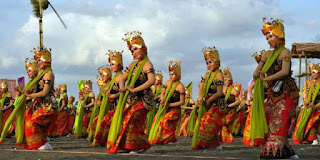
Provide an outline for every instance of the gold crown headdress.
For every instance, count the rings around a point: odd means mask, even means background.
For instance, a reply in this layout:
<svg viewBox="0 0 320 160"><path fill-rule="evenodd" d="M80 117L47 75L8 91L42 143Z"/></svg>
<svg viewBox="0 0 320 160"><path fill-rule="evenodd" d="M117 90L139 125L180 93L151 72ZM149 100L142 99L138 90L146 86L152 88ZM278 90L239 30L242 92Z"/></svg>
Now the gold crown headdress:
<svg viewBox="0 0 320 160"><path fill-rule="evenodd" d="M123 51L124 53L123 49L120 53L120 51L111 50L108 50L109 53L107 53L109 56L108 60L110 64L120 65L123 66L122 55Z"/></svg>
<svg viewBox="0 0 320 160"><path fill-rule="evenodd" d="M70 101L71 99L75 100L75 97L74 96L70 96L69 99Z"/></svg>
<svg viewBox="0 0 320 160"><path fill-rule="evenodd" d="M51 55L51 48L48 49L44 47L42 50L38 47L36 48L32 48L34 49L30 51L33 52L34 52L34 60L38 60L36 59L41 58L39 59L45 62L50 63L52 62Z"/></svg>
<svg viewBox="0 0 320 160"><path fill-rule="evenodd" d="M169 61L169 72L172 71L181 78L181 64L180 66L181 62L182 61L176 61L174 65L173 66L173 61Z"/></svg>
<svg viewBox="0 0 320 160"><path fill-rule="evenodd" d="M0 89L3 89L8 88L8 85L6 80L0 80Z"/></svg>
<svg viewBox="0 0 320 160"><path fill-rule="evenodd" d="M99 86L103 86L104 84L104 83L101 77L97 76L96 75L97 79L97 83Z"/></svg>
<svg viewBox="0 0 320 160"><path fill-rule="evenodd" d="M192 95L192 87L193 85L191 81L185 88L185 93L190 95L191 98Z"/></svg>
<svg viewBox="0 0 320 160"><path fill-rule="evenodd" d="M128 46L130 47L135 46L133 47L141 48L146 47L146 46L142 37L141 38L142 33L138 31L130 31L132 32L128 32L125 34L125 38L121 38L125 41L126 41Z"/></svg>
<svg viewBox="0 0 320 160"><path fill-rule="evenodd" d="M211 47L206 47L202 48L202 51L204 54L205 61L206 60L210 58L214 60L215 61L220 63L220 59L219 55L218 50L216 50L215 46Z"/></svg>
<svg viewBox="0 0 320 160"><path fill-rule="evenodd" d="M155 78L160 81L162 82L163 80L163 75L161 71L157 71L155 74Z"/></svg>
<svg viewBox="0 0 320 160"><path fill-rule="evenodd" d="M224 78L229 80L233 80L232 75L229 68L228 67L223 70L223 74Z"/></svg>
<svg viewBox="0 0 320 160"><path fill-rule="evenodd" d="M282 23L284 21L281 19L277 19L273 20L273 18L270 18L271 22L270 21L266 22L266 18L264 16L263 21L263 29L261 29L263 34L265 35L269 33L270 33L278 38L285 38L285 36L284 27Z"/></svg>
<svg viewBox="0 0 320 160"><path fill-rule="evenodd" d="M236 93L241 93L242 84L238 83L234 83L233 85L234 89L238 92Z"/></svg>
<svg viewBox="0 0 320 160"><path fill-rule="evenodd" d="M103 67L98 68L98 71L101 76L103 75L108 77L110 80L112 76L112 73L109 67L105 66L101 66Z"/></svg>
<svg viewBox="0 0 320 160"><path fill-rule="evenodd" d="M310 74L313 70L315 73L319 73L320 69L319 65L315 64L313 64L309 66Z"/></svg>
<svg viewBox="0 0 320 160"><path fill-rule="evenodd" d="M26 58L25 61L25 67L27 71L33 71L38 72L39 70L39 69L38 65L36 61L32 59Z"/></svg>
<svg viewBox="0 0 320 160"><path fill-rule="evenodd" d="M59 90L62 91L67 91L67 85L66 84L62 84L58 86Z"/></svg>
<svg viewBox="0 0 320 160"><path fill-rule="evenodd" d="M244 97L248 97L247 96L248 91L246 90L242 90L240 93L241 97L243 95Z"/></svg>
<svg viewBox="0 0 320 160"><path fill-rule="evenodd" d="M83 84L85 88L93 89L92 88L92 81L90 80L86 80L88 81L84 81Z"/></svg>

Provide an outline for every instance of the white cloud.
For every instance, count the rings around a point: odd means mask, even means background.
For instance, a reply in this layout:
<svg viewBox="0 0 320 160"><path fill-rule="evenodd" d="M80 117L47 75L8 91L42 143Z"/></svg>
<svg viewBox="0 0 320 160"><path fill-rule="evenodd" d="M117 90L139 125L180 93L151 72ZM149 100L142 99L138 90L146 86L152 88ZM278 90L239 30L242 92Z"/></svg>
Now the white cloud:
<svg viewBox="0 0 320 160"><path fill-rule="evenodd" d="M66 1L54 6L68 27L66 31L56 16L50 9L45 11L43 22L44 26L44 45L51 48L56 76L56 83L72 82L79 78L95 78L97 67L107 64L107 50L124 50L124 62L125 66L132 60L131 55L127 49L126 43L122 41L125 32L133 30L140 30L148 48L148 53L154 65L156 70L162 70L167 79L167 66L169 60L182 60L182 81L186 84L191 81L198 82L206 70L205 64L201 50L202 47L215 45L219 51L222 62L222 67L228 66L233 71L238 82L247 82L256 64L251 57L251 53L269 48L260 30L262 23L261 17L288 17L289 21L289 32L286 33L288 47L292 41L314 39L314 34L308 34L308 38L305 32L297 33L291 31L303 28L278 7L278 0L268 1L257 1L253 0L245 1L234 0L226 1L221 0L203 1L189 0L185 1L153 0L155 1L141 0L135 2L127 1L110 1L107 6L104 2L90 1L86 2L80 1ZM14 32L12 46L17 54L14 58L24 58L33 56L26 54L31 48L38 45L38 20L30 15L23 26L19 30ZM16 65L9 60L7 66ZM316 25L320 23L311 22Z"/></svg>

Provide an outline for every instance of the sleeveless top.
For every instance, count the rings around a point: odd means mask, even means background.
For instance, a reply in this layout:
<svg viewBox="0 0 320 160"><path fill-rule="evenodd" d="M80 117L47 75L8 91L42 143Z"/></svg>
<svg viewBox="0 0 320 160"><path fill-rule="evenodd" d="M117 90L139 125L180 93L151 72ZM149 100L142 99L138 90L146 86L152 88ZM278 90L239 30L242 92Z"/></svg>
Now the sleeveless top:
<svg viewBox="0 0 320 160"><path fill-rule="evenodd" d="M210 98L213 95L217 93L217 87L219 86L223 86L223 81L217 80L213 80L211 84L210 85L207 96L206 95L206 99ZM211 102L210 108L215 106L218 105L219 109L222 111L224 111L228 109L227 104L224 98L225 98L225 97L224 93L222 96L215 100L216 101Z"/></svg>
<svg viewBox="0 0 320 160"><path fill-rule="evenodd" d="M40 81L38 83L36 87L36 91L35 93L41 92L44 88L45 83L46 84L51 85L50 88L49 92L46 96L42 97L40 97L36 98L36 102L37 101L40 103L35 103L33 107L34 107L34 110L36 110L40 108L40 107L44 107L44 109L51 110L57 110L58 104L54 95L54 90L53 86L54 86L53 82L50 80L43 80L43 76Z"/></svg>
<svg viewBox="0 0 320 160"><path fill-rule="evenodd" d="M87 105L91 103L92 99L93 98L95 97L90 97L89 95L86 101L85 100L85 105ZM85 112L85 113L89 113L92 109L94 105L93 105L90 107L84 108ZM90 93L89 92L89 94L90 94Z"/></svg>
<svg viewBox="0 0 320 160"><path fill-rule="evenodd" d="M149 110L151 110L153 107L154 96L152 93L151 87L146 89L129 95L128 100L128 102L129 106L134 105L139 101L142 100L143 103L145 107ZM134 87L135 88L145 83L148 79L147 74L149 73L145 73L142 71L138 77L137 81L135 82ZM139 66L135 66L133 70L132 77L134 77L135 72L138 67ZM154 70L152 69L150 69L150 72L154 72Z"/></svg>
<svg viewBox="0 0 320 160"><path fill-rule="evenodd" d="M268 90L271 99L275 102L283 98L287 95L288 95L292 98L299 98L299 90L296 84L294 79L291 77L291 73L288 74L288 75L283 78L276 80L268 82L269 89ZM276 59L266 73L268 76L271 75L275 74L278 72L282 69L282 61L280 61L277 59ZM290 70L291 68L291 61L290 63Z"/></svg>
<svg viewBox="0 0 320 160"><path fill-rule="evenodd" d="M111 98L109 99L110 105L109 110L112 110L116 108L118 102L118 98ZM119 89L120 87L118 83L114 83L114 84L111 88L110 92L111 94L115 94L119 93Z"/></svg>

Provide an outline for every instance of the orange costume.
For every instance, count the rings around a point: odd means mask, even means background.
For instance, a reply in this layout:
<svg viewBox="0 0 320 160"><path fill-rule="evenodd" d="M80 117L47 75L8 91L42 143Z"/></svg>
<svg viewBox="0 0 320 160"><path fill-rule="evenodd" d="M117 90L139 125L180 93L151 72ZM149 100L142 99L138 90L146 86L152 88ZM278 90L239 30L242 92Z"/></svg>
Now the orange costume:
<svg viewBox="0 0 320 160"><path fill-rule="evenodd" d="M114 153L118 150L126 150L130 151L143 149L147 149L151 147L148 142L148 138L144 131L145 131L146 125L145 120L146 122L147 113L152 109L153 105L153 101L154 97L150 88L137 92L133 93L132 92L129 96L126 104L123 110L123 120L122 127L115 144L109 144L113 147L107 149L108 153ZM146 51L146 47L140 32L132 32L125 35L128 36L124 39L127 43L129 47L134 47L139 48ZM133 66L133 68L128 68L124 71L128 73L133 69L131 77L127 78L131 78L139 76L134 85L134 89L135 88L145 83L148 79L148 73L154 73L154 69L150 68L147 72L141 71L140 75L135 75L138 65Z"/></svg>
<svg viewBox="0 0 320 160"><path fill-rule="evenodd" d="M295 132L292 136L293 142L296 144L300 144L304 141L311 143L312 141L317 139L317 135L318 131L317 130L319 126L320 122L320 108L315 109L308 106L303 106L306 107L302 109L299 115L296 127L295 128ZM314 100L313 104L316 105L320 102L320 96L319 87L316 85L320 85L315 82L318 80L308 80L306 84L306 94L310 94L308 93L312 91L309 103L313 103L312 102L311 100L315 99ZM310 73L315 72L315 74L319 74L320 71L320 67L316 64L314 64L309 66ZM302 134L302 136L300 137L296 135L299 127L304 127L304 130L301 130ZM302 124L302 120L303 121L306 120L306 124ZM308 96L303 97L306 99L307 97Z"/></svg>
<svg viewBox="0 0 320 160"><path fill-rule="evenodd" d="M37 84L35 93L41 92L46 84L50 86L49 93L43 97L39 98L35 98L31 106L25 112L25 136L26 140L25 149L32 150L37 149L46 144L47 140L46 140L48 129L53 119L57 113L57 103L55 99L54 94L53 82L50 80L44 80L42 76L41 79ZM41 59L39 60L44 61L51 64L51 52L46 49L39 51L35 50L35 59ZM47 69L52 70L49 68L45 68ZM46 71L41 71L44 72Z"/></svg>
<svg viewBox="0 0 320 160"><path fill-rule="evenodd" d="M223 95L211 103L210 106L205 106L207 107L205 112L201 118L197 137L195 140L195 145L192 149L215 148L219 146L221 141L220 134L221 131L226 122L226 117L229 110ZM223 80L217 80L213 78L212 82L207 82L208 84L203 85L209 85L209 89L207 93L204 97L207 99L217 93L217 87L223 87ZM214 48L209 47L203 49L204 55L205 60L212 59L216 63L220 64L220 60L218 51ZM222 74L219 68L215 69L217 70L211 72L206 75L211 77L215 73ZM206 83L206 79L202 79L201 83ZM201 112L200 108L198 113ZM197 122L199 120L199 116L198 118Z"/></svg>
<svg viewBox="0 0 320 160"><path fill-rule="evenodd" d="M65 93L62 94L60 99L60 110L59 114L57 118L57 132L59 136L64 136L68 134L69 132L68 126L69 122L69 113L67 105L68 103L67 89L67 85L66 84L62 84L58 86L60 91L64 91ZM61 106L63 104L62 101L64 101L65 106Z"/></svg>
<svg viewBox="0 0 320 160"><path fill-rule="evenodd" d="M176 139L175 133L177 126L179 119L180 121L181 113L181 108L180 106L178 107L171 107L166 109L167 111L165 115L163 117L160 122L160 125L157 134L155 138L151 143L154 144L164 144L173 143L177 142L177 137ZM172 61L170 61L169 68L169 72L173 71L175 75L181 77L181 70L180 61L176 61L175 65L172 64ZM180 93L176 90L175 89L168 102L168 103L172 103L179 102L180 100L180 94L184 94L185 93ZM165 89L168 86L164 86Z"/></svg>

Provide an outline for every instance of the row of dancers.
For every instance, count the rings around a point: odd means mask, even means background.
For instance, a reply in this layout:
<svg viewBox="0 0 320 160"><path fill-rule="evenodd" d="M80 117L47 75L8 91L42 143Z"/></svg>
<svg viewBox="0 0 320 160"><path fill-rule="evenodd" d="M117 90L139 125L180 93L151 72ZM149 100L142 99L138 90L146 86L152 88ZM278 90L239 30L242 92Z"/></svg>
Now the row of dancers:
<svg viewBox="0 0 320 160"><path fill-rule="evenodd" d="M74 103L75 97L68 97L66 84L59 85L58 89L54 89L55 77L51 67L51 49L38 47L33 50L35 56L31 59L26 59L26 69L30 80L24 88L20 87L15 88L19 96L14 100L8 90L8 86L5 81L1 81L1 111L2 121L0 143L4 142L6 136L11 136L15 131L16 144L30 150L39 149L53 149L46 137L68 136L73 133L77 138L87 138L91 145L97 147L101 146L106 147L108 153L115 153L124 152L132 154L146 153L150 154L156 152L151 145L158 144L179 144L176 135L183 136L192 136L192 149L222 149L221 142L228 143L233 142L233 135L243 135L243 144L250 146L260 146L260 158L298 158L288 141L290 127L294 144L300 144L304 141L311 142L319 137L320 93L320 68L316 63L310 66L311 80L306 80L303 91L303 107L300 112L296 113L299 99L299 89L291 75L291 52L284 47L285 43L284 27L280 19L273 20L266 22L264 18L262 33L266 36L268 43L273 50L262 51L260 55L254 53L254 57L258 63L257 67L253 74L253 80L247 91L243 89L241 84L233 83L233 78L229 69L220 70L221 63L218 50L214 47L204 47L202 50L208 71L204 74L199 85L198 99L192 100L192 83L186 86L180 82L182 77L180 61L170 61L168 66L169 74L169 79L163 83L163 76L161 72L155 72L153 65L149 59L148 49L139 31L128 32L123 39L127 44L129 50L132 54L134 60L124 69L122 51L108 50L108 62L111 67L103 66L98 69L100 75L97 79L97 83L100 89L96 97L92 90L92 82L88 80L82 80L78 82L79 94L79 100L75 107Z"/></svg>

